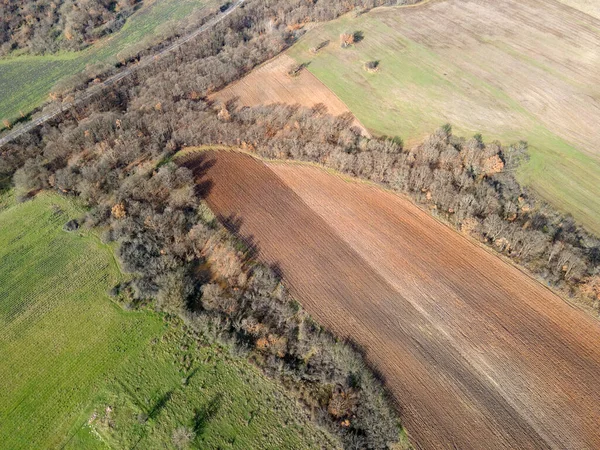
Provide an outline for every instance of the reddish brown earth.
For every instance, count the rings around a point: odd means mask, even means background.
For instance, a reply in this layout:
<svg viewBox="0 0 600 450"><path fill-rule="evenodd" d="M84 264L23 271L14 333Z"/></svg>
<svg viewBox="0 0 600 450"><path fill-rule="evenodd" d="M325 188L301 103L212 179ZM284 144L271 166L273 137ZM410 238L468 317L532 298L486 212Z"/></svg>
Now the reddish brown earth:
<svg viewBox="0 0 600 450"><path fill-rule="evenodd" d="M370 362L378 368L399 405L402 418L414 444L423 448L547 448L600 449L600 324L568 304L532 278L438 222L405 199L365 183L352 182L314 167L295 164L267 164L239 152L208 152L188 156L185 164L194 170L207 192L208 203L217 214L238 220L240 235L252 240L264 260L278 265L291 292L320 323L362 345Z"/></svg>

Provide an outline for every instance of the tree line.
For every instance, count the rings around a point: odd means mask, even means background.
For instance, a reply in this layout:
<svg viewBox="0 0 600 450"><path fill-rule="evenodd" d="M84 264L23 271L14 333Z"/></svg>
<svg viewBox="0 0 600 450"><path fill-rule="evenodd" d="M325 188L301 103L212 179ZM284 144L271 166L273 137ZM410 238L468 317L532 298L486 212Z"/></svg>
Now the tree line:
<svg viewBox="0 0 600 450"><path fill-rule="evenodd" d="M310 109L286 105L276 105L238 109L230 102L226 121L219 125L219 140L230 145L242 145L262 156L281 159L293 159L315 162L353 176L373 181L408 195L416 202L460 231L473 237L513 260L568 296L584 299L598 311L600 300L600 239L577 224L571 216L562 214L538 198L535 193L520 185L515 176L516 167L528 158L526 141L503 147L500 142L485 143L480 134L468 139L452 135L451 125L442 126L419 145L406 150L400 138L369 139L362 136L359 130L351 128L352 116L348 115L333 118L320 106ZM193 140L192 135L178 133L182 141Z"/></svg>
<svg viewBox="0 0 600 450"><path fill-rule="evenodd" d="M123 26L127 17L132 14L139 0L57 0L53 1L43 0L13 0L0 3L0 56L8 54L12 51L20 49L35 54L53 53L60 50L80 50L94 40L118 30Z"/></svg>
<svg viewBox="0 0 600 450"><path fill-rule="evenodd" d="M50 189L80 198L91 209L81 221L82 226L103 228L103 241L118 243L117 254L125 271L134 274L133 280L114 287L111 293L128 308L155 307L160 311L181 316L194 330L234 347L237 352L247 356L267 373L278 378L312 411L317 421L339 435L346 447L385 448L398 438L398 419L379 382L353 347L336 339L312 320L290 296L282 285L276 271L254 260L252 251L239 242L214 218L197 193L192 171L168 161L179 146L173 146L168 122L158 130L154 125L165 118L161 108L151 108L146 111L134 109L127 112L95 111L82 120L66 119L57 128L46 126L41 135L30 135L12 149L37 155L27 158L13 175L14 188L22 201L45 189ZM2 162L9 164L14 153L4 152Z"/></svg>

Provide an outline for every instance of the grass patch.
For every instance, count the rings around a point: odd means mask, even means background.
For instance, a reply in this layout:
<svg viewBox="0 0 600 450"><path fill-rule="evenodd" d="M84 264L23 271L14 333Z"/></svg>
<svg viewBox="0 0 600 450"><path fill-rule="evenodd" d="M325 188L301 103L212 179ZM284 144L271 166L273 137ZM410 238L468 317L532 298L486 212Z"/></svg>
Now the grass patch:
<svg viewBox="0 0 600 450"><path fill-rule="evenodd" d="M450 55L453 53L436 52L408 37L402 17L402 8L385 8L355 17L349 14L337 20L314 27L289 50L287 54L299 62L309 62L306 68L335 93L374 135L400 135L410 147L444 123L452 123L455 134L469 136L481 132L486 140L500 139L504 144L525 140L530 144L531 160L518 174L520 181L532 187L545 199L562 211L571 214L581 223L592 231L600 234L600 162L547 129L537 118L503 90L476 75L476 71L463 70ZM349 30L360 30L365 37L362 41L346 49L336 45L328 45L316 53L310 50L325 41L338 42L340 34ZM383 69L375 73L364 71L364 64L370 61L379 61ZM541 71L542 64L531 60L531 67ZM502 50L502 45L495 43L494 48Z"/></svg>
<svg viewBox="0 0 600 450"><path fill-rule="evenodd" d="M0 396L0 440L2 448L173 448L173 431L184 426L195 431L192 448L318 448L323 444L336 445L330 436L313 426L298 405L277 385L260 374L257 369L218 346L211 345L187 332L183 325L151 311L125 311L108 297L107 290L123 278L110 247L102 243L94 233L80 230L68 233L62 229L64 223L83 214L83 210L68 199L51 194L41 194L27 203L15 205L9 191L0 196L0 351L3 357L0 373L3 387Z"/></svg>
<svg viewBox="0 0 600 450"><path fill-rule="evenodd" d="M45 102L53 86L60 80L80 72L89 64L105 63L116 64L117 54L133 46L139 46L147 42L148 46L152 44L153 38L169 29L176 29L178 21L187 17L194 11L209 4L210 0L154 0L133 14L119 31L97 42L83 51L75 52L62 52L55 54L38 56L32 55L10 56L0 59L0 118L12 121L28 113Z"/></svg>
<svg viewBox="0 0 600 450"><path fill-rule="evenodd" d="M102 392L96 397L90 417L96 417L78 431L75 442L87 440L89 434L97 435L112 448L171 448L173 431L183 426L194 432L191 448L309 448L334 447L333 439L307 422L307 417L287 394L259 374L256 369L230 355L222 348L210 346L186 333L182 326L172 323L160 339L153 340L140 357L125 366L114 376L110 378Z"/></svg>

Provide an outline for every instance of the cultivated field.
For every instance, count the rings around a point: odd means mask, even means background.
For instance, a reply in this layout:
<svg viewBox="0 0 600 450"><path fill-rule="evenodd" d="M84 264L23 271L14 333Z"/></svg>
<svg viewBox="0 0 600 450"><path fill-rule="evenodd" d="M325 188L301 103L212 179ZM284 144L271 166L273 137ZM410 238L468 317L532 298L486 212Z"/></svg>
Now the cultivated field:
<svg viewBox="0 0 600 450"><path fill-rule="evenodd" d="M506 144L523 139L530 143L532 158L520 175L521 180L535 188L543 197L574 216L593 231L600 232L600 156L599 150L600 130L600 20L552 0L506 0L492 1L434 0L415 7L380 8L358 16L350 14L335 21L315 26L286 53L300 63L309 63L307 68L345 103L367 129L377 134L399 135L411 144L446 122L452 123L457 134L471 135L480 132L487 139L500 139ZM365 38L345 50L339 46L339 33L360 31ZM371 74L362 68L367 61L379 61L379 71ZM315 54L309 50L326 39L332 43Z"/></svg>
<svg viewBox="0 0 600 450"><path fill-rule="evenodd" d="M90 232L66 232L61 229L66 221L83 213L69 201L56 195L40 194L37 199L15 206L10 194L0 195L0 370L0 449L63 448L173 448L172 433L183 425L196 432L194 445L200 448L310 448L335 447L335 441L315 427L287 394L246 362L228 354L226 349L210 345L187 334L181 325L149 311L127 312L108 297L107 290L123 278L114 259L112 250Z"/></svg>
<svg viewBox="0 0 600 450"><path fill-rule="evenodd" d="M318 104L322 104L326 106L329 113L333 115L338 115L350 112L346 105L328 88L312 74L306 70L300 71L298 75L293 77L287 74L291 67L297 65L293 59L284 54L264 64L237 82L233 83L221 91L211 96L213 100L225 102L236 98L240 106L253 106L263 104L281 103L286 104L298 104L308 107L312 107ZM367 135L366 129L355 119L354 125L358 127Z"/></svg>
<svg viewBox="0 0 600 450"><path fill-rule="evenodd" d="M56 54L37 56L26 55L0 58L0 120L13 120L19 117L21 113L26 114L46 101L51 90L58 81L82 71L89 65L116 63L118 55L134 48L140 49L155 43L163 36L172 34L178 22L212 2L203 0L156 0L151 2L145 2L145 6L128 18L123 28L116 33L95 43L84 51L76 52L64 52ZM0 122L0 130L4 126Z"/></svg>
<svg viewBox="0 0 600 450"><path fill-rule="evenodd" d="M199 182L206 182L208 203L215 212L235 223L239 233L255 245L263 259L278 266L292 292L313 317L342 336L350 338L364 348L370 361L379 369L399 403L401 414L413 441L425 448L591 448L600 447L600 325L528 276L438 222L403 198L365 183L354 182L307 165L262 162L242 153L221 151L187 155L185 165L196 170Z"/></svg>

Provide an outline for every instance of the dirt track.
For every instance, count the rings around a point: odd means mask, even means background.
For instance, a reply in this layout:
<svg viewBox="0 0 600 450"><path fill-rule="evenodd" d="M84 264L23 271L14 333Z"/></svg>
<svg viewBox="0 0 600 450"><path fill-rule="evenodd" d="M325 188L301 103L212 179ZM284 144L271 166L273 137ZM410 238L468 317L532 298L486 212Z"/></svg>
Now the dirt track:
<svg viewBox="0 0 600 450"><path fill-rule="evenodd" d="M67 110L88 100L106 88L129 76L136 71L151 64L157 59L173 51L178 49L183 45L199 36L223 20L230 14L243 4L244 0L236 0L231 3L228 9L205 23L190 33L176 40L171 44L157 52L151 57L147 57L135 65L126 67L117 73L109 77L100 84L93 85L71 102L64 102L32 120L5 133L0 136L0 147L14 140Z"/></svg>
<svg viewBox="0 0 600 450"><path fill-rule="evenodd" d="M199 182L207 183L208 201L215 212L240 219L239 234L253 240L265 261L278 264L291 291L316 319L339 334L351 338L366 349L368 358L383 374L400 407L404 422L415 444L424 448L600 448L600 325L515 268L507 264L436 221L404 199L364 183L350 182L317 168L292 164L265 164L241 153L221 152L189 157L185 165L196 170Z"/></svg>

